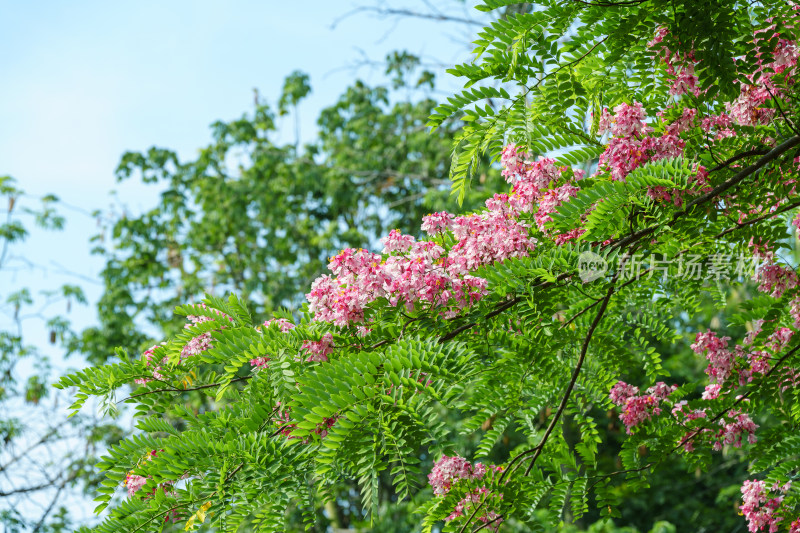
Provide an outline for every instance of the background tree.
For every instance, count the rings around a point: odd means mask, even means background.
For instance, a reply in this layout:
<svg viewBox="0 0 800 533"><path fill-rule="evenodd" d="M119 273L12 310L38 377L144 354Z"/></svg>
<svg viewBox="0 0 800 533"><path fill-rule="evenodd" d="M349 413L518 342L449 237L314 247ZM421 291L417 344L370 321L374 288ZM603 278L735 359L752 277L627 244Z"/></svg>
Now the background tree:
<svg viewBox="0 0 800 533"><path fill-rule="evenodd" d="M80 489L94 490L99 480L91 467L108 445L118 442L123 434L112 424L102 424L90 416L80 416L67 420L52 416L64 399L61 394L54 393L50 386L54 371L49 356L25 335L26 327L36 324L49 332L49 343L60 348L66 345L72 334L70 323L65 313L54 311L60 307L68 313L74 305L86 305L86 300L80 286L69 283L35 294L28 288L18 286L19 271L37 266L19 253L19 245L26 240L32 227L55 233L63 228L65 220L58 210L59 200L51 194L37 199L24 193L10 176L0 176L0 197L7 206L5 217L0 226L0 312L3 318L0 328L0 526L10 533L27 531L48 532L71 531L74 517L65 504L65 495Z"/></svg>

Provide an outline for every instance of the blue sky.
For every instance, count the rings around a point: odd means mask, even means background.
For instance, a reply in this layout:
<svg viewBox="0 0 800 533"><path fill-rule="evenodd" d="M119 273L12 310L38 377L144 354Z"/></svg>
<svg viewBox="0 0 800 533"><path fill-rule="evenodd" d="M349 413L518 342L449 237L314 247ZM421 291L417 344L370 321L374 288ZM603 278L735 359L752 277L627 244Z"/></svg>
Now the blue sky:
<svg viewBox="0 0 800 533"><path fill-rule="evenodd" d="M319 110L331 104L357 76L372 84L382 81L381 68L350 68L366 58L377 61L393 50L402 49L449 65L469 58L468 41L476 29L414 19L387 19L363 11L331 24L360 5L377 5L344 1L312 1L306 2L177 0L53 1L23 2L0 0L0 175L11 175L29 195L18 204L33 206L37 196L52 193L62 199L68 227L61 233L34 231L26 243L11 250L17 257L11 268L0 271L0 330L10 327L9 310L1 304L9 292L27 286L35 293L69 283L80 284L94 303L102 290L96 279L103 263L89 255L89 237L98 231L96 221L89 212L109 209L112 189L126 209L137 212L152 204L158 191L133 182L117 185L113 172L124 150L144 150L153 145L175 149L181 157L191 157L210 140L209 125L217 119L233 119L252 109L254 87L271 105L276 102L285 76L297 69L310 73L313 94L300 105L302 139L312 139ZM82 367L80 359L64 361L58 349L47 344L48 334L40 320L25 321L25 337L53 358L56 376L68 367ZM95 323L95 311L90 307L73 309L69 316L77 330ZM280 122L284 140L294 139L293 117ZM408 0L389 7L424 9L424 0ZM77 514L87 516L92 506L77 499ZM65 312L62 303L44 309L45 316ZM452 79L441 86L446 90L460 86ZM456 9L455 14L477 17L477 13ZM21 365L21 372L31 371L33 360Z"/></svg>

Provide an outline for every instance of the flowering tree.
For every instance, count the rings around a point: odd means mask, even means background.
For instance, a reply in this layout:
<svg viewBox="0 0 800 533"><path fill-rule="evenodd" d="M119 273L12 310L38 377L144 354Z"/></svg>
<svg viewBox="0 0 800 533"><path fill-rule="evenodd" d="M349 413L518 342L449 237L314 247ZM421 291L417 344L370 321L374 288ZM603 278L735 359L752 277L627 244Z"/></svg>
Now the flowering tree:
<svg viewBox="0 0 800 533"><path fill-rule="evenodd" d="M537 2L532 11L499 19L479 34L475 62L453 68L471 87L434 111L432 127L458 111L465 113L451 168L455 190L463 196L484 154L497 157L510 188L486 200L484 209L462 215L440 212L421 217L424 240L394 230L383 238L381 253L349 248L330 259L329 271L311 284L303 313L254 324L245 302L234 296L176 308L188 320L183 332L137 357L64 377L59 386L78 388L76 410L92 395L111 402L121 387L140 385L125 401L135 404L141 432L113 448L100 466L108 477L99 499L104 509L122 484L129 492L97 531L150 531L174 520L188 530L208 523L220 529L282 530L288 508L301 511L312 528L319 501L332 501L341 479L357 481L365 514L380 514L379 478L389 475L399 498L413 498L424 530L471 531L556 524L595 512L613 518L621 505L618 483L644 489L659 469L681 458L692 470L706 470L718 453L726 453L750 468L741 485L739 508L750 531L800 531L797 489L800 359L794 334L800 326L800 289L794 265L780 255L800 220L796 182L800 156L796 84L800 6L784 2L613 1ZM730 298L739 302L722 335L717 323L696 328L692 320L706 294L724 308ZM676 367L658 349L691 335L691 351L707 367L700 377ZM617 466L599 459L608 419L625 427ZM479 461L509 427L526 438L496 465ZM190 389L212 397L214 409L196 413L171 399ZM455 432L481 435L472 462L453 445ZM429 472L420 469L420 454L436 458ZM489 0L478 9L491 10L512 2ZM518 87L518 93L491 84L494 79ZM505 107L482 106L485 99L509 102Z"/></svg>

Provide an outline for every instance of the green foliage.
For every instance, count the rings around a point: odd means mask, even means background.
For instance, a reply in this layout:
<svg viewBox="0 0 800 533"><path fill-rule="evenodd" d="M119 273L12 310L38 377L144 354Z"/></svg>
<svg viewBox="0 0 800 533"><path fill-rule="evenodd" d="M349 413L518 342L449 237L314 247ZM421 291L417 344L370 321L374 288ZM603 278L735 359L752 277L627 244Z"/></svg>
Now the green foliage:
<svg viewBox="0 0 800 533"><path fill-rule="evenodd" d="M777 334L795 333L800 302L795 261L780 259L781 251L797 249L790 223L800 205L793 183L798 152L796 85L784 83L769 103L782 110L757 125L736 124L730 138L710 139L698 124L680 131L680 157L649 157L621 178L596 161L618 139L598 138L600 109L640 101L649 115L647 126L623 139L633 143L652 130L663 136L686 108L714 116L731 103L733 78L757 71L758 55L752 51L752 31L791 13L779 2L652 2L546 2L505 12L478 35L475 62L452 70L466 79L466 89L436 108L431 101L398 103L388 114L389 92L358 83L320 117L320 143L305 148L273 146L267 139L272 119L263 105L255 117L216 126L217 138L196 162L181 163L166 151L126 155L121 173L142 172L173 187L158 209L138 219L121 220L116 227L121 251L109 260L108 283L119 280L127 293L114 304L145 307L133 290L163 276L165 300L192 321L179 329L165 312L153 324L171 331L170 339L141 359L127 358L63 377L58 387L76 389L75 410L93 396L113 412L118 392L139 384L123 401L134 405L140 432L111 448L100 465L108 477L98 500L108 506L121 482L139 489L112 510L98 531L156 530L170 517L187 529L206 527L227 531L339 527L346 506L348 524L392 531L386 517L401 514L404 527L425 531L471 531L498 526L506 530L673 531L679 522L706 531L745 527L733 509L747 475L779 486L798 476L798 340L779 343ZM317 320L299 300L296 284L306 288L333 247L374 243L395 219L407 224L445 191L423 192L447 166L441 147L453 140L449 171L460 200L477 203L467 186L507 143L558 159L550 182L537 185L538 202L504 215L525 227L536 246L469 272L487 281L487 294L454 313L426 300L397 302L364 296L364 320L337 325ZM674 95L669 74L647 45L661 24L670 31L664 42L680 53L697 50L699 82L710 91ZM748 258L765 243L776 256L785 288L760 269L756 288L744 260L732 264L730 255ZM487 461L486 472L442 479L441 464L457 453ZM592 173L547 212L545 196L578 170ZM434 244L462 251L479 229L431 237ZM280 306L288 308L296 328L258 324ZM249 162L231 176L228 163L232 146L247 147ZM789 491L780 506L784 530L797 513L797 496ZM708 355L695 343L709 328L717 332L718 353ZM407 78L415 58L396 55L389 70ZM241 295L193 300L205 284ZM331 298L362 289L341 276ZM482 239L503 239L503 219L482 215L496 225ZM586 257L605 267L587 278L580 262ZM431 135L421 135L422 111L430 114ZM510 2L490 1L479 9L510 8ZM229 270L224 276L204 269L213 263ZM195 356L185 351L201 342L210 344ZM169 258L191 257L191 269ZM778 35L798 37L788 25ZM150 272L132 265L145 259Z"/></svg>

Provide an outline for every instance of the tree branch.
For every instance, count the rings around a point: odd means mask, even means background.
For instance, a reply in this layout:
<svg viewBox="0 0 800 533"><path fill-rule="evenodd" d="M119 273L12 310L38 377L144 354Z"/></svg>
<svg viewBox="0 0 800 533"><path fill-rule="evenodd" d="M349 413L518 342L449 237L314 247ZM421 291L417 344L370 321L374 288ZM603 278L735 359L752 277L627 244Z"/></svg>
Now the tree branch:
<svg viewBox="0 0 800 533"><path fill-rule="evenodd" d="M792 148L800 144L800 136L794 136L766 154L754 164L744 169L728 180L722 183L707 193L695 199L684 208L674 213L669 223L670 225L689 212L695 207L715 198L733 187L785 153ZM612 249L625 247L640 240L664 225L662 223L653 225L633 233L610 245Z"/></svg>
<svg viewBox="0 0 800 533"><path fill-rule="evenodd" d="M188 392L221 386L223 383L212 383L194 387L182 389L172 388L166 388L156 389L135 394L116 402L118 404L128 400L147 395L164 392ZM248 380L255 376L252 375L238 377L232 380L228 383L233 383Z"/></svg>
<svg viewBox="0 0 800 533"><path fill-rule="evenodd" d="M629 252L623 258L619 267L611 280L605 296L601 302L600 307L592 323L587 331L577 362L557 410L540 441L536 446L519 454L510 461L506 469L501 475L499 481L502 482L511 472L514 464L530 454L534 454L524 474L527 476L543 450L545 445L563 413L570 397L587 354L589 345L594 332L599 325L615 290L616 283L630 254ZM474 510L459 532L464 532L483 505L483 500Z"/></svg>

